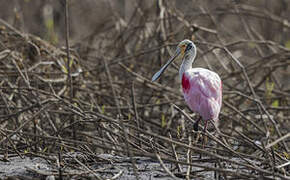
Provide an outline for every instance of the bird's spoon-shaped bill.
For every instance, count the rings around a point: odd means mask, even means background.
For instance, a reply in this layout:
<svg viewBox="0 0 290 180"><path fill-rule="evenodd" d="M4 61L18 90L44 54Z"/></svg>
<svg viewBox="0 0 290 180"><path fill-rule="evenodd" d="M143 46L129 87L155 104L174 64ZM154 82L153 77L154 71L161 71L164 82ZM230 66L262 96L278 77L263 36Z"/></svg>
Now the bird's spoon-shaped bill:
<svg viewBox="0 0 290 180"><path fill-rule="evenodd" d="M159 71L154 74L151 80L153 82L159 78L166 69L176 58L177 57L178 57L180 53L180 49L178 48L177 48L175 53L170 59Z"/></svg>

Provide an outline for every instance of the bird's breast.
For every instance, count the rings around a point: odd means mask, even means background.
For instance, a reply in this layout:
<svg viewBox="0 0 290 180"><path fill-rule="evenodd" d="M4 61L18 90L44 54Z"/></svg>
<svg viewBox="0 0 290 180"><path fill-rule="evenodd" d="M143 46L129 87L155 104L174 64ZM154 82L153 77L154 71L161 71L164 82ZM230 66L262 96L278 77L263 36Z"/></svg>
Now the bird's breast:
<svg viewBox="0 0 290 180"><path fill-rule="evenodd" d="M184 93L188 93L188 92L190 89L190 82L188 77L184 74L183 73L182 80L182 88Z"/></svg>

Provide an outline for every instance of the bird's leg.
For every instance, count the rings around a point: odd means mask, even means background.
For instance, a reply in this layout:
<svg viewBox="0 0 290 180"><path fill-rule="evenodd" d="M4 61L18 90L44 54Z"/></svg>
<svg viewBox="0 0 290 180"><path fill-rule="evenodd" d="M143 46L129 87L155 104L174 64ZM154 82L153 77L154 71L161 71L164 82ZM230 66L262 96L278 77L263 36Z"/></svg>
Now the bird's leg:
<svg viewBox="0 0 290 180"><path fill-rule="evenodd" d="M203 132L204 130L203 141L203 149L204 147L207 142L207 138L206 133L208 122L210 120L206 120L205 123L204 128Z"/></svg>
<svg viewBox="0 0 290 180"><path fill-rule="evenodd" d="M193 128L194 131L198 132L198 128L200 120L201 120L201 116L199 116L198 120L194 123ZM197 133L195 140L195 142L198 142L200 135L200 133Z"/></svg>
<svg viewBox="0 0 290 180"><path fill-rule="evenodd" d="M206 132L208 123L208 119L207 121L206 119L204 127L204 132Z"/></svg>
<svg viewBox="0 0 290 180"><path fill-rule="evenodd" d="M198 129L199 123L201 119L201 115L198 120L194 123L194 131L198 131Z"/></svg>

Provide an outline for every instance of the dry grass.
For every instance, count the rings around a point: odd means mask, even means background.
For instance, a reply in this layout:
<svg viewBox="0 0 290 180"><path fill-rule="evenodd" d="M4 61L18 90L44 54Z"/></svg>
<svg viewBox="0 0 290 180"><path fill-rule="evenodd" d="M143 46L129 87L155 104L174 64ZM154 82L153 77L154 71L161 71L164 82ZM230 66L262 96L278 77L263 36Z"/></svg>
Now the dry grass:
<svg viewBox="0 0 290 180"><path fill-rule="evenodd" d="M75 35L73 41L75 45L70 48L70 59L71 63L67 63L67 53L65 48L58 48L35 36L27 34L15 29L4 21L0 20L0 145L0 151L6 161L12 156L41 156L47 158L58 154L61 162L61 155L74 151L81 152L94 162L98 154L105 153L132 157L139 156L149 157L172 163L177 165L182 172L168 169L164 166L164 170L171 176L189 177L193 178L198 176L191 167L199 167L204 171L215 171L225 179L238 178L289 178L289 163L290 95L290 55L289 44L290 40L289 3L282 1L272 3L262 2L257 3L228 1L224 1L214 4L204 1L189 1L183 4L173 1L158 1L158 3L138 1L127 1L124 6L125 12L111 0L105 5L110 11L111 16L106 18L87 34L81 36ZM210 139L204 150L199 142L194 140L196 133L192 132L192 123L198 116L189 111L184 103L177 74L178 63L167 70L157 84L150 81L152 76L169 57L176 44L185 38L194 40L198 47L198 56L194 66L206 67L218 73L223 81L223 105L220 117L220 132L204 134ZM79 166L89 168L89 160L85 162L75 161ZM73 26L75 15L70 15L73 30L77 35L77 29ZM67 72L72 72L72 85L68 80ZM139 173L133 158L131 158L135 173ZM71 9L76 8L76 2L71 0ZM204 161L197 158L197 154L202 154ZM180 167L187 167L186 171Z"/></svg>

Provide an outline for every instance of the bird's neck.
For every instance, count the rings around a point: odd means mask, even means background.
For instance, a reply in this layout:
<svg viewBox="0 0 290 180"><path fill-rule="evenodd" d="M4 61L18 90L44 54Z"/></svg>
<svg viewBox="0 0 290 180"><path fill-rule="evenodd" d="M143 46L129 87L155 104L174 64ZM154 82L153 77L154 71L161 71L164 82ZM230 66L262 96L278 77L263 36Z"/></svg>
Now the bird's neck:
<svg viewBox="0 0 290 180"><path fill-rule="evenodd" d="M195 53L190 53L186 55L184 56L186 57L184 57L181 65L179 71L179 75L181 81L184 72L192 68L192 65L195 58Z"/></svg>

